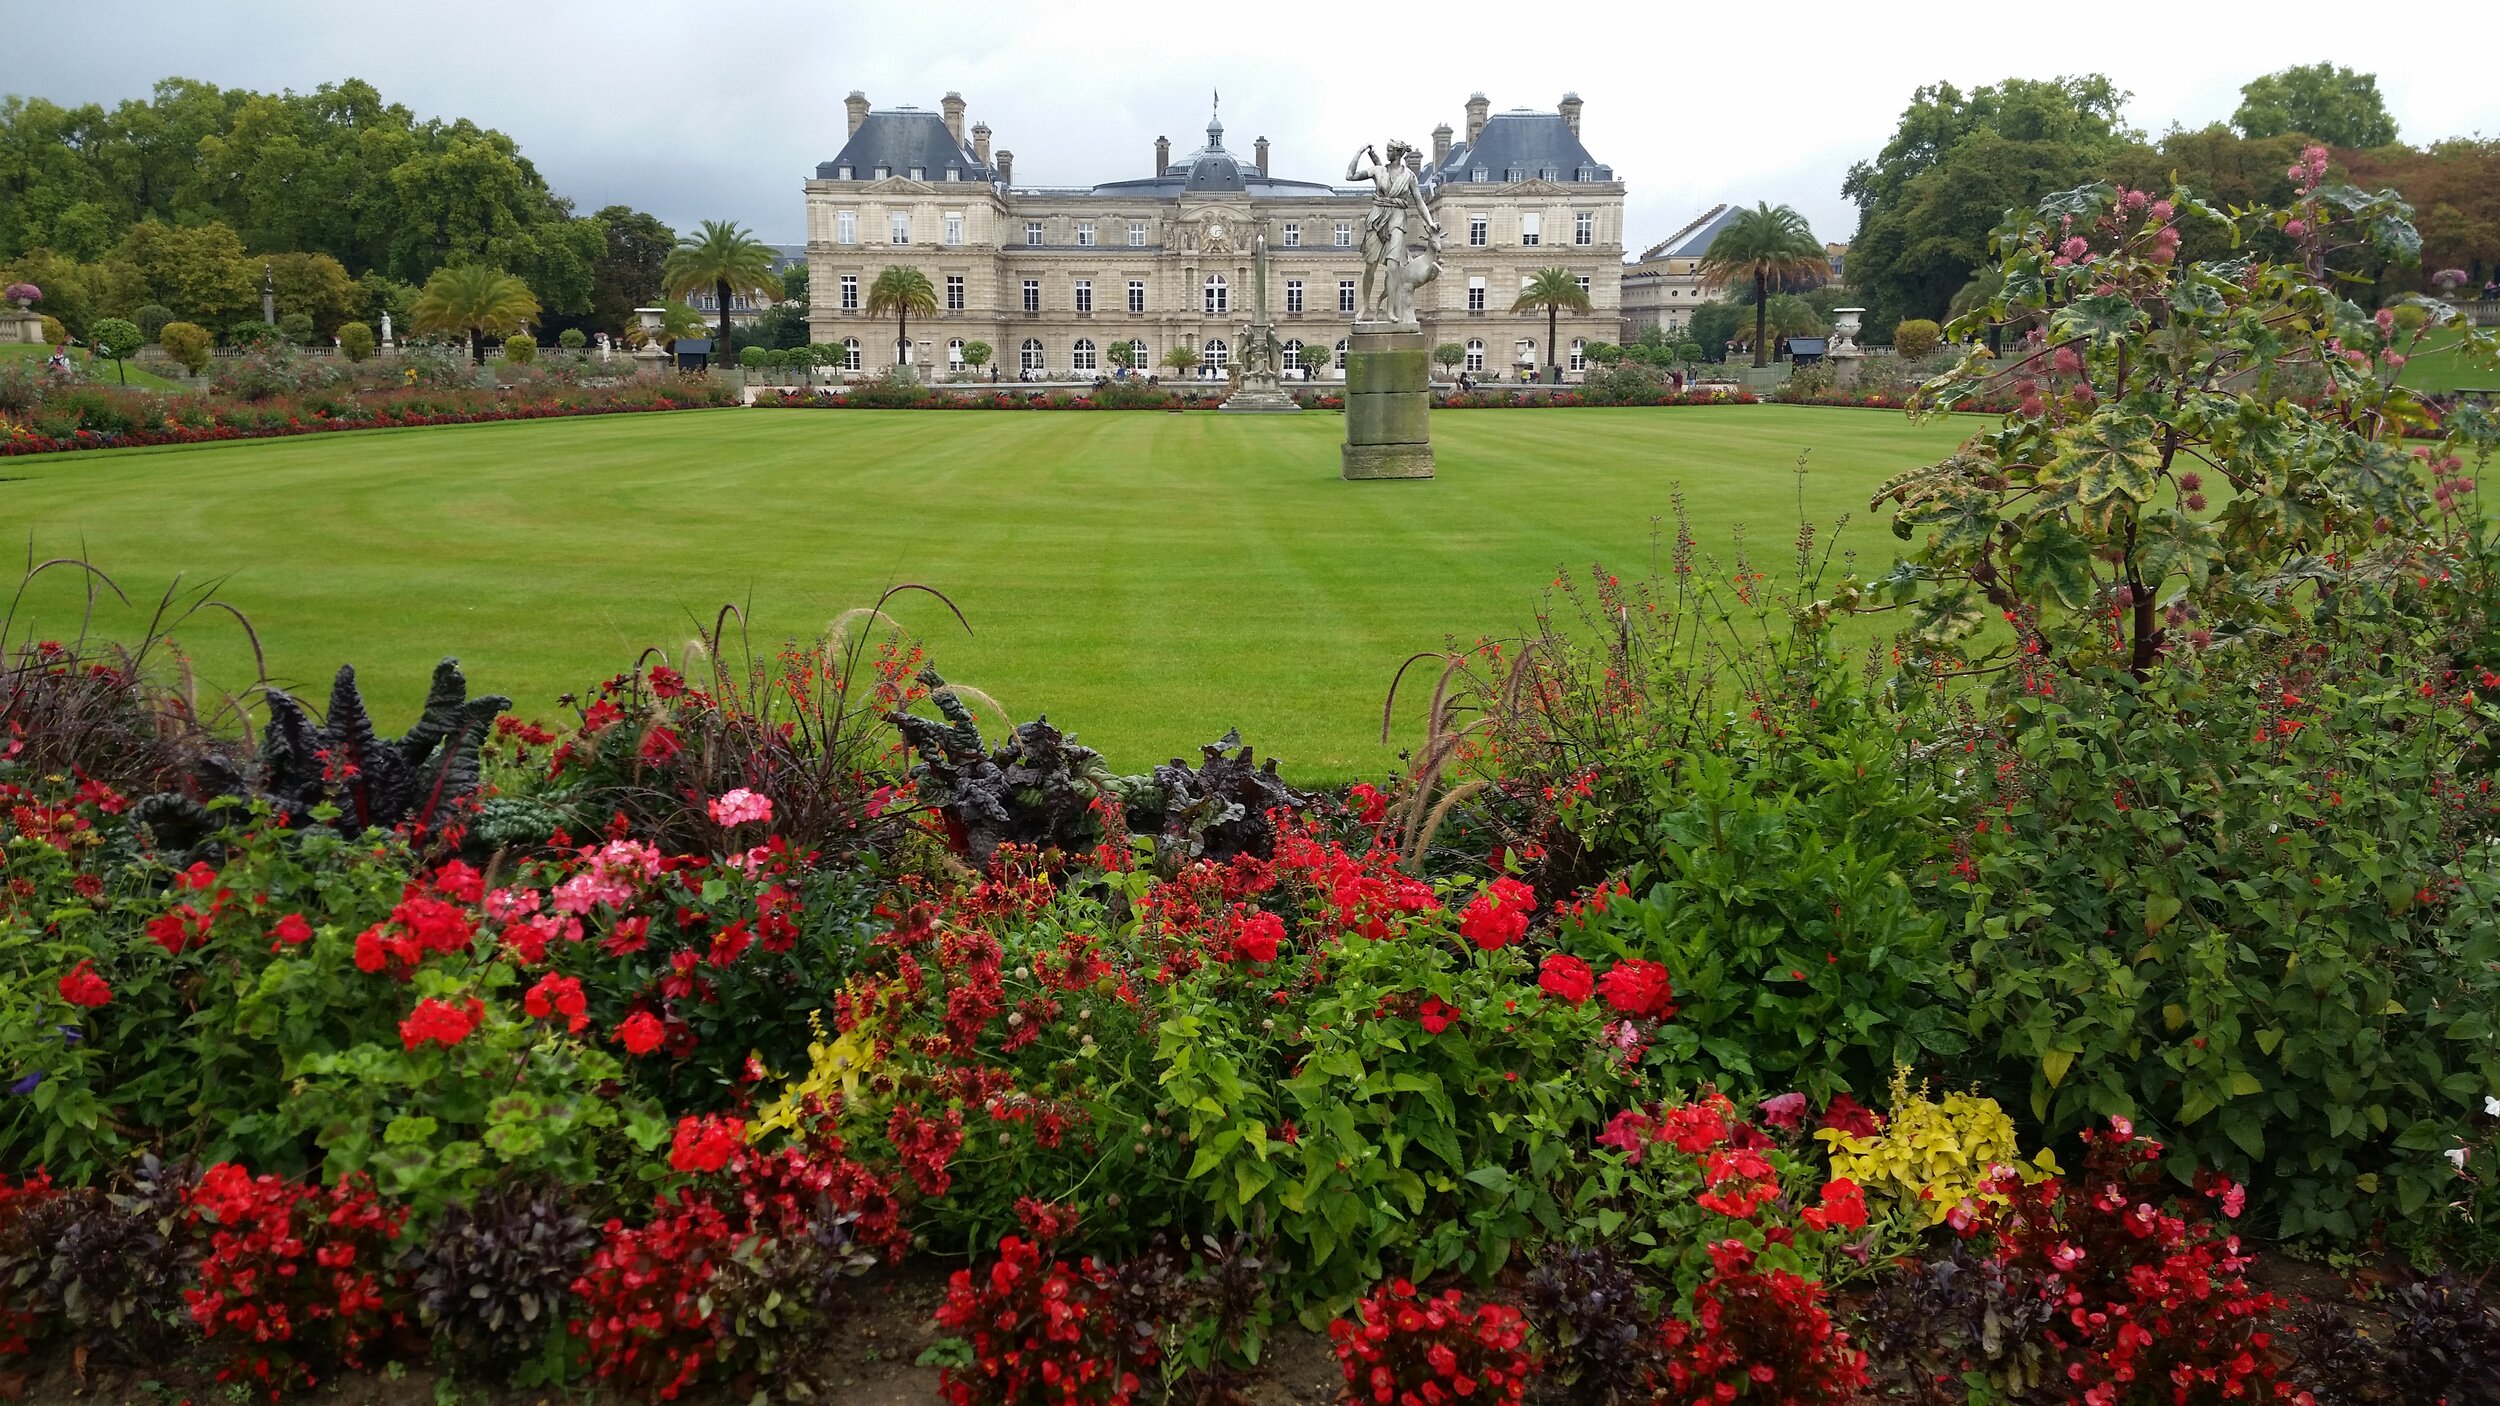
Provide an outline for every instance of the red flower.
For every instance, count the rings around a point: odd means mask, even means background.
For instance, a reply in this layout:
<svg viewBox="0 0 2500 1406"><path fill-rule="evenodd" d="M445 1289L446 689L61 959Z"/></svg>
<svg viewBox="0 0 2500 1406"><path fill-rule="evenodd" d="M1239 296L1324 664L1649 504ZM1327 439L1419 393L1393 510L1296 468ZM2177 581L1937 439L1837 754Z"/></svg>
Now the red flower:
<svg viewBox="0 0 2500 1406"><path fill-rule="evenodd" d="M663 765L673 760L683 749L677 733L666 725L655 725L643 738L638 754L641 761L654 765Z"/></svg>
<svg viewBox="0 0 2500 1406"><path fill-rule="evenodd" d="M1438 1035L1459 1019L1460 1011L1434 995L1425 999L1419 1009L1418 1018L1424 1030L1429 1034Z"/></svg>
<svg viewBox="0 0 2500 1406"><path fill-rule="evenodd" d="M1853 1180L1838 1178L1824 1184L1819 1193L1820 1205L1802 1210L1799 1217L1810 1228L1820 1231L1863 1229L1868 1223L1868 1212L1862 1189Z"/></svg>
<svg viewBox="0 0 2500 1406"><path fill-rule="evenodd" d="M1282 921L1276 914L1263 911L1254 914L1244 922L1234 944L1236 954L1250 961L1263 964L1276 961L1285 931Z"/></svg>
<svg viewBox="0 0 2500 1406"><path fill-rule="evenodd" d="M680 1172L707 1173L720 1171L745 1143L745 1129L741 1119L717 1115L682 1118L676 1127L670 1157L670 1168Z"/></svg>
<svg viewBox="0 0 2500 1406"><path fill-rule="evenodd" d="M1842 1093L1834 1097L1826 1109L1820 1121L1821 1128L1837 1130L1853 1137L1867 1137L1875 1135L1881 1129L1881 1120L1848 1094Z"/></svg>
<svg viewBox="0 0 2500 1406"><path fill-rule="evenodd" d="M1377 825L1385 818L1388 802L1387 796L1367 783L1358 783L1349 788L1348 797L1355 803L1357 820L1366 825Z"/></svg>
<svg viewBox="0 0 2500 1406"><path fill-rule="evenodd" d="M1599 979L1598 988L1610 1008L1629 1018L1667 1019L1675 1013L1673 1001L1674 990L1666 968L1657 963L1641 959L1625 959L1617 963Z"/></svg>
<svg viewBox="0 0 2500 1406"><path fill-rule="evenodd" d="M459 1006L429 997L421 1000L410 1016L401 1022L400 1029L405 1047L412 1050L429 1041L448 1047L460 1044L472 1032L483 1016L483 1004L474 997Z"/></svg>
<svg viewBox="0 0 2500 1406"><path fill-rule="evenodd" d="M1595 991L1595 976L1587 963L1576 957L1563 953L1553 953L1546 957L1540 967L1539 988L1549 996L1575 1006L1585 1003Z"/></svg>
<svg viewBox="0 0 2500 1406"><path fill-rule="evenodd" d="M676 698L685 691L684 679L678 672L665 665L654 665L649 672L649 679L654 697L664 701Z"/></svg>
<svg viewBox="0 0 2500 1406"><path fill-rule="evenodd" d="M664 1038L664 1029L660 1021L647 1011L637 1010L626 1017L617 1029L615 1037L631 1055L640 1056L648 1055L659 1048Z"/></svg>
<svg viewBox="0 0 2500 1406"><path fill-rule="evenodd" d="M542 977L524 996L525 1011L535 1019L552 1019L559 1014L568 1018L568 1031L578 1034L588 1025L585 997L578 979L550 972Z"/></svg>
<svg viewBox="0 0 2500 1406"><path fill-rule="evenodd" d="M1507 946L1525 934L1536 905L1532 890L1517 880L1503 875L1475 897L1461 913L1460 932L1480 950L1491 951Z"/></svg>
<svg viewBox="0 0 2500 1406"><path fill-rule="evenodd" d="M83 1008L94 1009L109 1003L113 995L108 984L91 970L88 960L81 959L71 971L59 981L59 991L64 1000Z"/></svg>
<svg viewBox="0 0 2500 1406"><path fill-rule="evenodd" d="M314 936L313 928L301 914L288 914L279 919L272 931L273 942L271 948L273 952L280 950L281 945L299 945L308 941Z"/></svg>

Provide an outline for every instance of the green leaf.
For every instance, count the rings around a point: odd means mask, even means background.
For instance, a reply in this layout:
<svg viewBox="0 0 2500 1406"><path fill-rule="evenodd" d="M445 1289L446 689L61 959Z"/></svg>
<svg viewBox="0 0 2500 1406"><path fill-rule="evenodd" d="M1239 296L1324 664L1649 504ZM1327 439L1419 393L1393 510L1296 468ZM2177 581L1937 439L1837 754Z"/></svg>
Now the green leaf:
<svg viewBox="0 0 2500 1406"><path fill-rule="evenodd" d="M2076 1052L2059 1049L2045 1051L2042 1057L2043 1072L2051 1087L2057 1087L2069 1071L2076 1057Z"/></svg>
<svg viewBox="0 0 2500 1406"><path fill-rule="evenodd" d="M2148 511L2141 519L2136 544L2136 561L2140 578L2155 589L2172 575L2184 575L2194 589L2203 589L2208 583L2213 565L2221 559L2221 549L2210 526L2167 507Z"/></svg>
<svg viewBox="0 0 2500 1406"><path fill-rule="evenodd" d="M2038 520L2013 548L2016 581L2027 593L2051 595L2069 609L2081 609L2091 597L2092 543L2056 516Z"/></svg>
<svg viewBox="0 0 2500 1406"><path fill-rule="evenodd" d="M2098 414L2067 442L2067 448L2052 465L2057 476L2075 481L2079 503L2091 507L2121 496L2139 504L2148 500L2155 489L2160 455L2153 443L2153 426L2141 416L2123 411Z"/></svg>
<svg viewBox="0 0 2500 1406"><path fill-rule="evenodd" d="M2051 323L2048 340L2055 342L2081 336L2103 344L2123 336L2143 315L2127 297L2114 293L2083 298L2056 313Z"/></svg>

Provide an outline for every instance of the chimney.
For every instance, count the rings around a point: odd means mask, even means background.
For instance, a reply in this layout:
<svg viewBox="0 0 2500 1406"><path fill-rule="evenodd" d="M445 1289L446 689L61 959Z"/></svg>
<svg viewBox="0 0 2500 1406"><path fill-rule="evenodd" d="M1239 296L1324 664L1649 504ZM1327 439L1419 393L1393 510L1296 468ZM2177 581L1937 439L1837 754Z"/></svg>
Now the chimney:
<svg viewBox="0 0 2500 1406"><path fill-rule="evenodd" d="M1437 125L1433 130L1433 164L1436 169L1446 165L1453 143L1453 129L1445 122Z"/></svg>
<svg viewBox="0 0 2500 1406"><path fill-rule="evenodd" d="M972 129L974 155L977 161L984 166L989 166L991 159L990 147L992 130L986 123L976 123Z"/></svg>
<svg viewBox="0 0 2500 1406"><path fill-rule="evenodd" d="M1262 136L1254 141L1255 167L1262 177L1269 175L1269 140Z"/></svg>
<svg viewBox="0 0 2500 1406"><path fill-rule="evenodd" d="M1418 150L1410 148L1406 152L1404 163L1412 172L1422 175L1422 153Z"/></svg>
<svg viewBox="0 0 2500 1406"><path fill-rule="evenodd" d="M846 135L855 135L863 124L870 111L869 101L861 90L853 90L848 96L845 103L848 114L848 127Z"/></svg>
<svg viewBox="0 0 2500 1406"><path fill-rule="evenodd" d="M955 146L960 150L965 140L964 119L967 105L959 92L949 91L942 100L941 105L946 127Z"/></svg>
<svg viewBox="0 0 2500 1406"><path fill-rule="evenodd" d="M1466 119L1466 143L1472 148L1476 143L1488 119L1489 101L1483 93L1479 92L1472 95L1465 105Z"/></svg>
<svg viewBox="0 0 2500 1406"><path fill-rule="evenodd" d="M1574 92L1567 92L1560 102L1558 110L1574 138L1580 135L1583 100Z"/></svg>
<svg viewBox="0 0 2500 1406"><path fill-rule="evenodd" d="M1164 174L1170 164L1170 143L1168 137L1158 136L1154 142L1155 162L1153 174L1158 177Z"/></svg>
<svg viewBox="0 0 2500 1406"><path fill-rule="evenodd" d="M998 179L1002 185L1012 185L1012 152L1003 150L998 153L997 162Z"/></svg>

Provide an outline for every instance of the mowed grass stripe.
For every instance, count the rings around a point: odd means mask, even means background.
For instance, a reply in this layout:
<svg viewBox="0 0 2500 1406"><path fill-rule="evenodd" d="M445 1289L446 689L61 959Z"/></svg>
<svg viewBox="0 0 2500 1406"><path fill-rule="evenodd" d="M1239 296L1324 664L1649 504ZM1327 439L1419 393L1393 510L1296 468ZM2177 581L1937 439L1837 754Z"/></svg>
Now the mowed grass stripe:
<svg viewBox="0 0 2500 1406"><path fill-rule="evenodd" d="M1947 451L1964 429L1871 412L1780 407L1444 412L1433 420L1442 477L1428 483L1345 484L1336 477L1341 418L1132 413L696 412L346 434L184 449L34 457L0 470L0 517L41 556L83 552L150 600L177 571L247 612L281 677L315 688L347 660L392 717L416 704L433 658L458 653L478 687L511 693L531 715L625 667L645 644L676 648L726 600L749 604L759 645L813 634L840 612L905 579L944 589L973 621L969 640L929 601L899 604L946 672L989 691L1022 717L1043 711L1130 770L1192 749L1233 725L1310 781L1381 773L1395 758L1376 741L1379 700L1391 671L1409 651L1521 627L1554 574L1601 558L1628 578L1648 568L1651 526L1681 482L1702 544L1723 554L1741 524L1760 562L1785 562L1799 509L1795 459L1810 449L1802 506L1819 522L1854 514L1845 539L1879 570L1896 545L1864 505L1880 479ZM248 651L232 626L204 616L181 633L208 683L230 687L249 678ZM35 597L29 618L56 635L76 629L78 588L57 572ZM139 615L111 609L101 628L128 634Z"/></svg>

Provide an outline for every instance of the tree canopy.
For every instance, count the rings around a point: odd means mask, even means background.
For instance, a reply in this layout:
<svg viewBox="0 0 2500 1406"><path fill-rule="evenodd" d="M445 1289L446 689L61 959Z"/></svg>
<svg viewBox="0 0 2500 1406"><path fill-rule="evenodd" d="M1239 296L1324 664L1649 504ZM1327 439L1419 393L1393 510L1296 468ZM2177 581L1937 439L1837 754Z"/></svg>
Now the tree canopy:
<svg viewBox="0 0 2500 1406"><path fill-rule="evenodd" d="M2384 146L2397 141L2397 126L2384 105L2375 76L2323 61L2314 64L2295 66L2255 78L2241 88L2242 100L2232 117L2232 125L2250 139L2300 134L2333 147L2363 149Z"/></svg>

